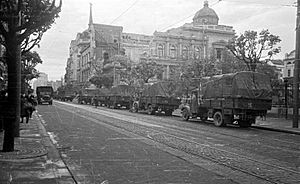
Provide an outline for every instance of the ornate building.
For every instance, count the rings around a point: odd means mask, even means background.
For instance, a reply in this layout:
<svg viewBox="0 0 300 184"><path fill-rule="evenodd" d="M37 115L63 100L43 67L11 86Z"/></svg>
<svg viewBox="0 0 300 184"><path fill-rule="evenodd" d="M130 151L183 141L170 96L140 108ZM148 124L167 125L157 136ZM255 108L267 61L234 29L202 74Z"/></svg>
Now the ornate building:
<svg viewBox="0 0 300 184"><path fill-rule="evenodd" d="M222 58L222 52L226 45L228 40L232 38L235 34L235 32L231 26L220 25L218 24L219 18L215 11L213 9L209 8L208 1L204 1L204 7L197 12L194 17L192 23L187 23L180 27L171 29L164 32L155 32L152 40L150 44L150 59L155 61L160 64L164 66L165 70L163 78L168 79L170 75L171 68L179 64L183 64L186 62L194 60L200 60L205 58L214 57L219 60L223 59Z"/></svg>
<svg viewBox="0 0 300 184"><path fill-rule="evenodd" d="M219 25L219 17L213 9L209 8L208 1L205 1L203 8L196 12L192 23L187 23L180 27L171 29L164 32L155 31L153 35L148 35L129 33L123 33L123 27L110 25L98 24L93 24L92 13L92 7L90 7L90 16L88 29L82 33L78 33L77 38L70 43L70 56L66 71L72 80L76 78L77 83L85 83L92 74L93 67L103 63L104 55L109 57L120 53L121 50L125 50L125 53L133 62L138 63L141 59L152 60L163 66L164 70L163 79L168 79L172 73L171 71L176 68L179 64L211 57L222 60L222 52L228 40L234 36L235 32L231 26ZM72 66L76 66L75 70Z"/></svg>
<svg viewBox="0 0 300 184"><path fill-rule="evenodd" d="M284 59L283 62L284 62L283 77L285 79L291 79L294 75L294 66L296 51L295 50L291 51L292 52L286 54Z"/></svg>

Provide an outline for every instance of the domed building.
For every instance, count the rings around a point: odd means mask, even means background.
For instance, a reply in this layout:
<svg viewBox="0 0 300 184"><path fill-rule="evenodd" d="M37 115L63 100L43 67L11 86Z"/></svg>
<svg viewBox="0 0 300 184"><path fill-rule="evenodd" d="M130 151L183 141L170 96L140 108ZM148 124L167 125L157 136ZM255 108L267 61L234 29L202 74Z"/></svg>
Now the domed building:
<svg viewBox="0 0 300 184"><path fill-rule="evenodd" d="M229 39L234 38L235 32L231 26L219 25L219 18L217 14L213 9L209 7L208 1L204 1L204 6L195 15L192 23L187 23L180 27L167 30L166 32L162 32L154 31L153 38L150 43L150 51L148 59L153 60L160 64L164 66L164 70L163 79L169 79L173 72L179 64L183 64L187 62L213 57L218 60L222 60L223 51Z"/></svg>
<svg viewBox="0 0 300 184"><path fill-rule="evenodd" d="M213 25L218 25L219 18L215 11L213 9L209 8L208 1L205 1L204 3L204 7L198 11L195 15L193 19L193 23L195 26L204 24Z"/></svg>
<svg viewBox="0 0 300 184"><path fill-rule="evenodd" d="M219 18L217 14L213 9L209 7L208 1L204 1L204 5L200 10L196 12L191 23L187 23L177 28L173 28L163 32L156 31L151 35L147 35L132 33L123 33L123 26L118 26L99 24L93 23L92 14L92 7L90 7L90 15L88 29L82 33L74 40L70 43L70 56L66 69L66 73L70 74L70 81L74 81L78 83L85 84L93 72L92 71L92 65L97 65L104 60L104 52L110 57L119 53L123 48L127 57L132 61L136 63L142 60L149 60L154 61L159 64L164 68L162 79L170 79L180 65L190 62L212 57L212 56L218 60L222 60L223 51L227 43L236 33L231 26L219 25Z"/></svg>

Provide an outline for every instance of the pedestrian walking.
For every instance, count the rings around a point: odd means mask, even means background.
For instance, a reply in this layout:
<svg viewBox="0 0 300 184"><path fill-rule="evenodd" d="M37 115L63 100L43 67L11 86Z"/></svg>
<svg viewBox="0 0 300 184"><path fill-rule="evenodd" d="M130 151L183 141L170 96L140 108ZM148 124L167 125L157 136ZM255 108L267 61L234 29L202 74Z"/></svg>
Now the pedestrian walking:
<svg viewBox="0 0 300 184"><path fill-rule="evenodd" d="M28 107L30 112L29 115L30 118L32 118L32 113L36 110L37 102L37 101L33 94L29 95L28 99L29 107Z"/></svg>
<svg viewBox="0 0 300 184"><path fill-rule="evenodd" d="M30 114L32 106L29 102L28 99L28 98L24 93L21 97L21 112L20 117L21 115L21 122L19 123L23 123L24 117L26 120L26 125L29 122Z"/></svg>

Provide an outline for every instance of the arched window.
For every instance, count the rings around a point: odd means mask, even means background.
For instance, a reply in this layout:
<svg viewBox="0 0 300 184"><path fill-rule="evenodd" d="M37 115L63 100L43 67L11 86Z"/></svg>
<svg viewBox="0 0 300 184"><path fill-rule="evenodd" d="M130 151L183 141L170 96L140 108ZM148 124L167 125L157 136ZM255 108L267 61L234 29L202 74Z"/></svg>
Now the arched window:
<svg viewBox="0 0 300 184"><path fill-rule="evenodd" d="M170 56L171 58L175 58L176 56L176 47L173 45L171 45L170 48Z"/></svg>
<svg viewBox="0 0 300 184"><path fill-rule="evenodd" d="M200 59L201 53L201 51L199 47L195 47L194 58L195 59Z"/></svg>
<svg viewBox="0 0 300 184"><path fill-rule="evenodd" d="M158 47L157 51L158 49L158 55L159 57L163 57L164 55L164 49L163 45L159 44Z"/></svg>
<svg viewBox="0 0 300 184"><path fill-rule="evenodd" d="M182 51L182 58L184 59L188 59L188 47L187 46L183 46Z"/></svg>

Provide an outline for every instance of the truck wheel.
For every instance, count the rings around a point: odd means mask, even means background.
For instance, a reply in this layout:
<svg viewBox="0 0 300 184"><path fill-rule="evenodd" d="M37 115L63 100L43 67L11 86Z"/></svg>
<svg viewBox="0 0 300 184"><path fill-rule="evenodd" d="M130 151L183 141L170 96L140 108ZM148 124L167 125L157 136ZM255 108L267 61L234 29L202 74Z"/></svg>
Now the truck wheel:
<svg viewBox="0 0 300 184"><path fill-rule="evenodd" d="M218 112L215 112L213 117L214 121L214 125L218 127L224 126L224 122L222 114L220 111L216 111Z"/></svg>
<svg viewBox="0 0 300 184"><path fill-rule="evenodd" d="M133 112L137 113L138 111L138 103L136 102L133 103L133 109L132 107L133 111Z"/></svg>
<svg viewBox="0 0 300 184"><path fill-rule="evenodd" d="M165 111L165 115L170 116L172 116L173 110L169 109Z"/></svg>
<svg viewBox="0 0 300 184"><path fill-rule="evenodd" d="M190 117L189 116L188 110L185 108L184 110L183 108L182 115L183 120L188 121Z"/></svg>
<svg viewBox="0 0 300 184"><path fill-rule="evenodd" d="M153 115L154 114L154 110L152 106L153 105L149 105L148 107L148 111L147 111L149 115Z"/></svg>

